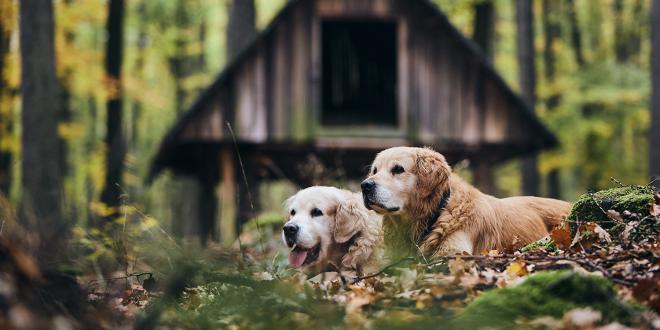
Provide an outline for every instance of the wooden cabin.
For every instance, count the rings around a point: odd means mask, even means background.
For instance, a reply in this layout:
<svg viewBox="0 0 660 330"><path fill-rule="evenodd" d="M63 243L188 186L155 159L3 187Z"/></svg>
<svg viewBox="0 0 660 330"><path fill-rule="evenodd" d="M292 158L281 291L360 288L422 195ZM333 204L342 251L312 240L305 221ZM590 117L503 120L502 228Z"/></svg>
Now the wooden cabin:
<svg viewBox="0 0 660 330"><path fill-rule="evenodd" d="M303 168L310 155L329 168L341 167L346 178L360 178L377 152L392 145L431 146L446 155L450 162L468 158L472 164L493 164L519 156L531 154L557 144L556 138L503 80L477 46L460 33L434 4L426 0L292 0L286 5L266 29L259 33L225 68L166 135L153 161L150 179L167 168L178 175L194 176L202 183L201 220L203 237L217 237L216 223L218 204L237 205L239 223L255 214L251 204L257 204L256 185L262 180L287 178L303 186L310 183ZM248 194L245 182L253 194Z"/></svg>

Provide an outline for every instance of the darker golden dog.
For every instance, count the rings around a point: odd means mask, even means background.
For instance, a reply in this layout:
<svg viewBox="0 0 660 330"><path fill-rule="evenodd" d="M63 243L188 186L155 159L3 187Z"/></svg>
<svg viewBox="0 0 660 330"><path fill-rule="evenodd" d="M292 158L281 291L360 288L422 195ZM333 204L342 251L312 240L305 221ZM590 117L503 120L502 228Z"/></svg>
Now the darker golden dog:
<svg viewBox="0 0 660 330"><path fill-rule="evenodd" d="M537 197L513 197L501 199L482 193L453 173L442 155L428 148L395 147L380 152L374 160L368 178L362 182L363 199L366 207L384 215L383 223L386 234L394 232L403 232L411 248L416 249L429 256L439 256L466 252L471 254L494 249L503 250L522 246L546 236L549 230L560 223L570 210L570 204L564 201Z"/></svg>

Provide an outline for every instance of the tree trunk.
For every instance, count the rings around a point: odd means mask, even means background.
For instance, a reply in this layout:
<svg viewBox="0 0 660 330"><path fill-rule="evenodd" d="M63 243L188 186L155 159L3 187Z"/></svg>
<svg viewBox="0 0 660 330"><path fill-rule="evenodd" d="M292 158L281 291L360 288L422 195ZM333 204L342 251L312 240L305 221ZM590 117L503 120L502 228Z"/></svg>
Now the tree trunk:
<svg viewBox="0 0 660 330"><path fill-rule="evenodd" d="M559 20L559 12L557 9L558 2L554 0L543 0L543 7L542 18L544 33L544 51L543 55L544 63L544 71L547 83L551 85L554 84L556 72L555 68L556 56L554 49L554 44L561 34L561 26ZM548 174L547 179L547 196L554 198L560 198L560 174L558 168L552 168ZM551 94L546 101L546 105L549 111L554 111L560 100L560 95L556 94Z"/></svg>
<svg viewBox="0 0 660 330"><path fill-rule="evenodd" d="M489 0L479 1L474 5L474 29L473 40L479 46L490 61L493 62L494 52L495 22L495 10L493 2ZM475 160L472 169L475 185L483 192L489 194L495 194L497 189L494 177L494 168L489 162L483 161Z"/></svg>
<svg viewBox="0 0 660 330"><path fill-rule="evenodd" d="M13 152L3 141L13 138L14 125L13 106L13 96L5 76L5 69L8 65L7 61L10 50L9 46L13 28L13 24L6 19L0 21L0 195L8 196L10 192ZM11 13L5 12L11 7L5 6L0 6L0 17L10 17Z"/></svg>
<svg viewBox="0 0 660 330"><path fill-rule="evenodd" d="M21 114L22 128L22 180L23 195L20 209L22 218L28 227L40 234L41 240L41 256L44 261L51 261L61 250L57 247L62 245L67 234L67 227L61 215L62 207L62 170L58 161L58 142L57 121L60 104L59 84L56 77L55 65L53 1L20 1L20 38L22 110Z"/></svg>
<svg viewBox="0 0 660 330"><path fill-rule="evenodd" d="M482 50L491 62L493 61L494 52L495 20L495 14L494 5L491 0L477 1L474 6L475 17L474 20L474 30L473 39L477 45L479 45Z"/></svg>
<svg viewBox="0 0 660 330"><path fill-rule="evenodd" d="M651 50L652 82L652 90L651 103L652 117L649 146L650 160L650 173L652 177L660 178L660 0L653 0L652 6L651 23ZM660 181L655 181L655 187L660 188Z"/></svg>
<svg viewBox="0 0 660 330"><path fill-rule="evenodd" d="M230 62L254 36L256 31L255 24L255 11L254 0L232 0L229 15L229 20L227 28L227 62Z"/></svg>
<svg viewBox="0 0 660 330"><path fill-rule="evenodd" d="M623 0L615 0L613 5L614 19L614 38L615 56L618 63L623 63L628 61L635 56L638 56L641 48L641 42L642 26L636 18L643 16L644 6L643 0L636 0L633 4L630 14L626 17L626 12Z"/></svg>
<svg viewBox="0 0 660 330"><path fill-rule="evenodd" d="M568 0L568 12L569 20L571 31L571 41L576 62L579 66L583 66L585 62L583 53L582 44L582 37L580 28L577 19L575 4L575 0Z"/></svg>
<svg viewBox="0 0 660 330"><path fill-rule="evenodd" d="M614 0L613 4L614 24L614 42L615 58L618 63L624 63L627 59L626 40L624 19L623 0Z"/></svg>
<svg viewBox="0 0 660 330"><path fill-rule="evenodd" d="M536 78L534 62L534 54L533 41L534 37L532 4L532 0L516 0L516 18L518 30L517 37L517 50L519 65L519 77L523 101L533 110L535 106L535 86ZM538 195L538 191L539 177L537 167L537 157L534 155L525 157L522 161L522 192L526 195Z"/></svg>
<svg viewBox="0 0 660 330"><path fill-rule="evenodd" d="M108 36L105 61L106 78L110 89L106 105L107 109L106 134L105 142L107 147L105 185L101 197L102 202L111 207L116 207L120 205L120 199L122 188L122 178L124 166L125 150L124 140L122 132L122 92L121 73L123 45L124 0L110 0L106 29Z"/></svg>
<svg viewBox="0 0 660 330"><path fill-rule="evenodd" d="M146 25L147 17L145 0L139 3L137 11L137 14L140 20L138 27L137 45L137 56L133 71L135 75L139 77L144 81L144 72L145 50L148 37L146 30ZM142 99L138 99L133 101L131 109L131 116L130 147L134 153L137 149L138 143L138 124L142 110Z"/></svg>

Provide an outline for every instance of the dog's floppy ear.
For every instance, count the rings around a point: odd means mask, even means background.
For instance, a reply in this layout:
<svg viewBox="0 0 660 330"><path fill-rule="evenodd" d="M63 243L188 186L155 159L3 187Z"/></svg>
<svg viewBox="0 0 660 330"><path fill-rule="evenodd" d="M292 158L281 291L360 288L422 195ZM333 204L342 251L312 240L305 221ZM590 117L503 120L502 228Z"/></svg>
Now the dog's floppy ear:
<svg viewBox="0 0 660 330"><path fill-rule="evenodd" d="M417 190L422 197L427 197L435 191L445 191L448 184L448 180L451 173L451 169L442 155L429 148L424 148L417 153L416 164L415 163L417 178Z"/></svg>
<svg viewBox="0 0 660 330"><path fill-rule="evenodd" d="M368 218L367 209L362 204L362 200L352 196L339 202L336 210L335 217L334 240L338 243L343 243L349 240L363 228Z"/></svg>
<svg viewBox="0 0 660 330"><path fill-rule="evenodd" d="M290 218L289 212L289 208L290 208L297 195L297 193L292 196L288 198L284 201L282 205L284 209L286 216L287 214L287 219Z"/></svg>

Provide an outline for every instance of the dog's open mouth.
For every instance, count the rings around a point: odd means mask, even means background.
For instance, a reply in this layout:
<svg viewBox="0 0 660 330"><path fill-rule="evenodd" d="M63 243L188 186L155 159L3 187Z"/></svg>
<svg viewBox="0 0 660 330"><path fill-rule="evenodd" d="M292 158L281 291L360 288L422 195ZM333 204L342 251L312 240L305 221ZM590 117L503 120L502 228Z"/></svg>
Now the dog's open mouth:
<svg viewBox="0 0 660 330"><path fill-rule="evenodd" d="M320 251L321 247L320 243L315 246L309 249L305 249L297 246L292 250L290 252L288 257L289 265L294 268L298 268L304 265L307 265L315 261L319 256Z"/></svg>
<svg viewBox="0 0 660 330"><path fill-rule="evenodd" d="M365 199L365 206L369 209L381 214L395 212L399 210L399 207L392 207L388 208L380 204L373 202L369 201Z"/></svg>

